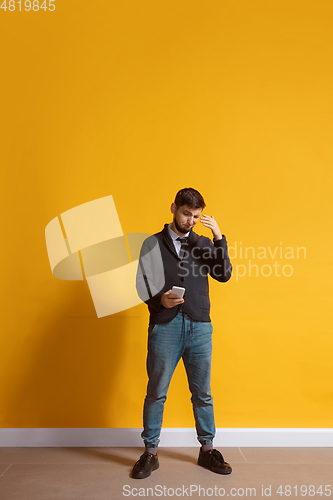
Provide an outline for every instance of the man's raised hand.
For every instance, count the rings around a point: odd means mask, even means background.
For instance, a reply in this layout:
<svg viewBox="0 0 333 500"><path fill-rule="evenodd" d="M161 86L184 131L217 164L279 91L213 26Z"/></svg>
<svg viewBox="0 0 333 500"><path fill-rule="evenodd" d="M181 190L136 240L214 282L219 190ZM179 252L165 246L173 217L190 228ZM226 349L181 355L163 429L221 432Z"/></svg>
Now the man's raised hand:
<svg viewBox="0 0 333 500"><path fill-rule="evenodd" d="M222 234L216 221L213 216L210 216L203 214L200 216L200 220L203 225L211 230L215 239L217 240L222 239Z"/></svg>

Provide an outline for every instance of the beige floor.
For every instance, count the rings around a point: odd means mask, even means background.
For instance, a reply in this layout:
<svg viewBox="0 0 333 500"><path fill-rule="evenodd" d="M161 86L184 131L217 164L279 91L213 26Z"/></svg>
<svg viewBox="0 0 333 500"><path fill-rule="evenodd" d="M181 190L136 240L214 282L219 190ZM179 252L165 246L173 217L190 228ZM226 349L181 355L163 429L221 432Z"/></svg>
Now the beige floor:
<svg viewBox="0 0 333 500"><path fill-rule="evenodd" d="M159 448L160 468L152 473L150 477L143 480L135 480L130 477L131 468L142 452L142 448L0 448L0 500L97 500L140 497L141 498L218 498L224 497L245 498L251 497L263 498L267 497L275 499L300 498L328 499L333 497L329 491L333 491L333 448L219 448L225 459L234 467L230 476L222 476L201 468L196 464L198 448ZM289 493L287 485L291 486L291 496Z"/></svg>

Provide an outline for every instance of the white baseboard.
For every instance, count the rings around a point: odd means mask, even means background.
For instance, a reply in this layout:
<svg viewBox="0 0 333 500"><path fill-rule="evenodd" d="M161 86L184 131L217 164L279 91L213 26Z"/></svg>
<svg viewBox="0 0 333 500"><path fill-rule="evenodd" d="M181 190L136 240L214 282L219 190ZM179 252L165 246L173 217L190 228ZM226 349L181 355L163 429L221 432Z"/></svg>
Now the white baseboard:
<svg viewBox="0 0 333 500"><path fill-rule="evenodd" d="M142 429L134 428L1 428L0 433L0 447L143 447L143 442L140 435ZM217 428L213 446L220 447L333 447L333 429L329 428ZM199 446L194 428L162 428L160 447L195 447Z"/></svg>

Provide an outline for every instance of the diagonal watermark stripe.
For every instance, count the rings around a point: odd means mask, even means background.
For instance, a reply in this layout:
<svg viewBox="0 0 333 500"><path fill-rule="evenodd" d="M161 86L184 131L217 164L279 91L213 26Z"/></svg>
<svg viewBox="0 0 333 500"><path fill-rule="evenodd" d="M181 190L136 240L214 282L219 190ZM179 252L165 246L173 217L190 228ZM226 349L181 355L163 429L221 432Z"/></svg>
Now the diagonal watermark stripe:
<svg viewBox="0 0 333 500"><path fill-rule="evenodd" d="M61 214L61 220L57 217L50 221L45 229L46 246L52 273L56 278L64 280L87 280L88 285L96 311L97 317L104 317L130 308L142 302L136 290L136 278L139 254L143 241L151 235L143 233L127 233L127 240L132 262L128 254L126 241L112 196L110 195L75 207ZM161 290L164 285L163 263L160 254L159 246L155 245L153 249L154 259L159 261L159 285Z"/></svg>

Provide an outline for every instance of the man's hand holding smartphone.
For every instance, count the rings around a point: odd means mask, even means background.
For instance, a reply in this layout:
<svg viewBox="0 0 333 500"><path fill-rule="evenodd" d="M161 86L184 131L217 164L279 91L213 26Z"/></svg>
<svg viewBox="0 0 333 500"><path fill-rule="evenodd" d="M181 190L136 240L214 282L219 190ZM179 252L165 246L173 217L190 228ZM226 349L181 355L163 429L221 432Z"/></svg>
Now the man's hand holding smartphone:
<svg viewBox="0 0 333 500"><path fill-rule="evenodd" d="M183 303L184 302L183 295L185 291L185 289L180 287L173 287L171 291L171 289L164 293L161 298L161 303L164 307L169 308L171 308Z"/></svg>

